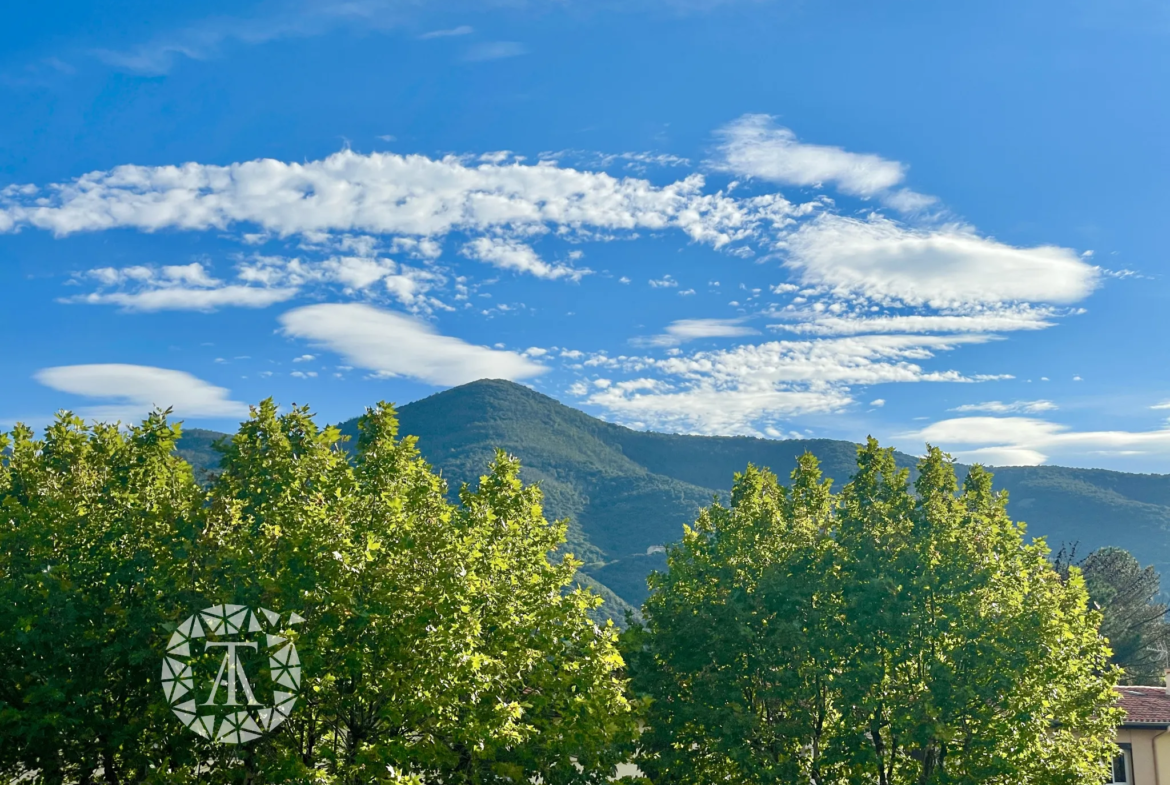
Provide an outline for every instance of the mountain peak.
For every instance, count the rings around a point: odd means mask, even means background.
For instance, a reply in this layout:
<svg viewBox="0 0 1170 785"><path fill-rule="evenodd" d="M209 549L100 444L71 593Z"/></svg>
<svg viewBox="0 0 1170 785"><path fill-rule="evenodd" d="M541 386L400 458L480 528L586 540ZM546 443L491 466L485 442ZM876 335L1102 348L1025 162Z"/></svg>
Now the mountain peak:
<svg viewBox="0 0 1170 785"><path fill-rule="evenodd" d="M795 440L677 435L634 430L598 419L521 384L501 379L480 379L402 406L399 410L400 433L416 436L421 454L446 478L453 492L463 483L477 483L499 447L519 457L524 481L540 483L547 517L569 519L568 549L585 562L584 571L625 600L638 605L645 598L647 573L666 564L658 547L679 539L683 525L694 521L699 509L730 489L733 476L751 463L772 469L785 481L800 455L808 450L820 458L822 470L839 487L855 472L857 444L829 439ZM1078 541L1085 552L1104 545L1116 545L1144 555L1160 570L1170 563L1170 546L1164 533L1170 528L1170 478L1052 467L994 469L996 487L1011 491L1010 515L1029 520L1029 535L1047 535L1054 549ZM180 452L195 464L211 453L212 433L191 431L183 435ZM356 418L341 425L342 432L356 437ZM913 456L898 454L899 465L913 466Z"/></svg>

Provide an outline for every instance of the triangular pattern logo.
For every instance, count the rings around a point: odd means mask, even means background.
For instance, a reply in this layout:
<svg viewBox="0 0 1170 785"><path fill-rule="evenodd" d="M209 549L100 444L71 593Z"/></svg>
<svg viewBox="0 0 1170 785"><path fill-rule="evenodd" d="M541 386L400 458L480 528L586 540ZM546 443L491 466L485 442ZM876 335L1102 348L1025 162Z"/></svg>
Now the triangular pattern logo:
<svg viewBox="0 0 1170 785"><path fill-rule="evenodd" d="M206 739L225 744L249 743L287 720L296 702L301 683L301 662L294 642L296 625L306 621L294 611L285 618L269 609L227 604L201 610L184 620L168 639L162 670L162 688L167 701L175 715L186 727Z"/></svg>

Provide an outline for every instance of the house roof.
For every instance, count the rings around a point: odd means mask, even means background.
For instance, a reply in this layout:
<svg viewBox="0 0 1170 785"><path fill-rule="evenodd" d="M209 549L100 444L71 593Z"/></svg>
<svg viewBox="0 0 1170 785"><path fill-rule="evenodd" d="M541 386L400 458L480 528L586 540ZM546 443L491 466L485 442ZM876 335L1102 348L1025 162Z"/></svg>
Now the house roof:
<svg viewBox="0 0 1170 785"><path fill-rule="evenodd" d="M1150 726L1148 725L1170 726L1170 697L1166 686L1117 686L1120 697L1119 704L1126 712L1126 718L1122 725Z"/></svg>

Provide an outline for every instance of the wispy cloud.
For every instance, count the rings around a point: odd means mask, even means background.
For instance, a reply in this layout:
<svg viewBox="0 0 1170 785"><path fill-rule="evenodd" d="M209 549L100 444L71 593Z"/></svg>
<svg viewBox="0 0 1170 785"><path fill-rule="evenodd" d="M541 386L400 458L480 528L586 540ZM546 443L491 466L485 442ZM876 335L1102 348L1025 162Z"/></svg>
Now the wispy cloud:
<svg viewBox="0 0 1170 785"><path fill-rule="evenodd" d="M470 25L461 25L454 28L433 30L420 35L418 39L427 40L441 38L462 36L471 34L475 31Z"/></svg>
<svg viewBox="0 0 1170 785"><path fill-rule="evenodd" d="M686 342L707 338L731 338L748 336L758 334L758 330L744 325L742 319L729 319L703 318L676 320L667 326L663 334L641 339L633 339L632 344L647 346L676 346Z"/></svg>
<svg viewBox="0 0 1170 785"><path fill-rule="evenodd" d="M393 300L414 311L429 311L447 306L428 294L445 283L446 277L437 269L414 267L378 256L371 248L365 255L333 255L317 260L268 255L256 255L236 264L232 283L213 277L202 263L156 267L140 265L122 268L96 268L74 276L72 284L94 283L96 291L61 298L60 302L96 305L116 305L127 311L212 311L227 307L261 308L289 300L307 290L326 288L348 296L375 301Z"/></svg>
<svg viewBox="0 0 1170 785"><path fill-rule="evenodd" d="M966 404L950 409L950 411L961 412L985 412L995 414L1026 413L1030 414L1056 410L1058 406L1050 400L1034 400L1032 401L1017 401L1005 403L1000 401L991 401L979 403Z"/></svg>
<svg viewBox="0 0 1170 785"><path fill-rule="evenodd" d="M170 31L138 45L123 49L97 49L92 53L104 62L118 69L151 75L167 73L178 59L204 60L216 56L224 46L234 43L250 45L262 44L281 39L315 37L345 26L360 25L363 31L391 28L401 22L408 5L394 0L303 0L299 2L287 2L272 14L252 17L221 16L208 18L183 28Z"/></svg>
<svg viewBox="0 0 1170 785"><path fill-rule="evenodd" d="M839 147L800 142L792 129L777 125L771 115L747 114L718 130L720 158L712 162L715 167L741 175L784 184L807 187L831 186L846 194L862 197L880 197L889 206L904 212L918 212L936 203L936 198L905 189L894 190L906 177L907 165L869 153L855 153Z"/></svg>
<svg viewBox="0 0 1170 785"><path fill-rule="evenodd" d="M120 306L123 310L148 312L170 310L213 311L223 307L239 307L262 308L291 298L297 294L296 287L260 286L229 284L210 276L201 263L157 267L135 266L123 268L94 268L74 278L74 282L97 281L97 291L60 299L62 302Z"/></svg>
<svg viewBox="0 0 1170 785"><path fill-rule="evenodd" d="M855 403L852 388L877 384L932 382L971 383L1003 378L995 376L969 376L954 370L930 371L919 363L961 346L988 342L992 336L871 335L844 338L771 342L688 354L676 353L665 358L592 356L582 366L625 371L636 377L637 385L615 383L586 397L588 403L602 407L627 424L691 433L769 435L781 433L780 425L786 418L841 411Z"/></svg>
<svg viewBox="0 0 1170 785"><path fill-rule="evenodd" d="M1052 310L1024 305L982 309L972 313L908 314L855 314L839 315L822 311L793 308L775 314L790 321L767 325L770 329L798 334L822 336L867 334L1005 332L1045 329L1054 326L1056 314Z"/></svg>
<svg viewBox="0 0 1170 785"><path fill-rule="evenodd" d="M465 256L482 261L502 269L531 274L539 278L550 279L564 278L578 282L583 276L593 273L588 268L578 268L565 264L551 264L545 261L528 245L513 239L494 237L481 237L464 245L462 252Z"/></svg>
<svg viewBox="0 0 1170 785"><path fill-rule="evenodd" d="M901 435L902 440L919 444L925 441L951 451L961 460L999 465L1035 465L1047 462L1051 456L1096 454L1101 455L1170 455L1170 428L1147 431L1077 431L1065 425L1030 417L966 417L939 421L917 432Z"/></svg>

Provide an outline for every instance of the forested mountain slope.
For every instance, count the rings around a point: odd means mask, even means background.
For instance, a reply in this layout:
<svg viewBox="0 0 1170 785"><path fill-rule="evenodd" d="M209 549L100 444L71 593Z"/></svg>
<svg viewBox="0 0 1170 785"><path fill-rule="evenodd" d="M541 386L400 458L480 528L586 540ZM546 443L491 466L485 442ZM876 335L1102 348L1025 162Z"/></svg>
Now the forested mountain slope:
<svg viewBox="0 0 1170 785"><path fill-rule="evenodd" d="M584 572L636 607L646 598L645 578L651 570L664 568L665 560L655 547L676 540L699 508L730 489L733 474L751 463L769 467L785 479L801 453L811 451L821 460L823 472L839 485L847 481L854 468L855 444L833 440L774 440L743 437L683 436L637 431L601 421L525 387L507 381L483 380L454 388L400 408L401 433L416 435L421 452L456 490L462 482L475 482L499 446L521 458L524 479L540 482L546 496L546 516L570 518L570 549L585 562ZM1081 554L1104 545L1122 546L1164 573L1170 566L1170 475L1143 475L1043 466L995 468L996 485L1010 493L1009 514L1028 523L1029 535L1047 537L1052 548L1078 541ZM185 432L179 451L197 467L212 467L214 432L191 429ZM356 438L356 418L341 424L341 432ZM899 453L899 464L913 466L913 457ZM610 598L609 608L620 611L621 604Z"/></svg>

